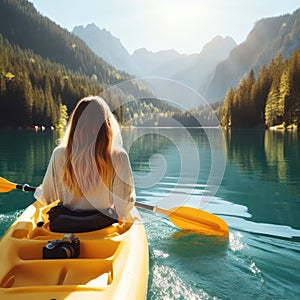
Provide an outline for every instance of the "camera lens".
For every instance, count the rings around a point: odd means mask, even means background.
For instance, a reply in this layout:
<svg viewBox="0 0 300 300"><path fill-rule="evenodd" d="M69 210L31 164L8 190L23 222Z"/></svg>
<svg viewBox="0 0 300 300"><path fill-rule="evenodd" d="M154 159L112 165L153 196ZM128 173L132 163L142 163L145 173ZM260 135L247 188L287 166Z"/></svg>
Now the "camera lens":
<svg viewBox="0 0 300 300"><path fill-rule="evenodd" d="M75 252L72 246L65 246L67 245L61 247L61 249L65 251L66 257L67 258L72 258L74 256Z"/></svg>

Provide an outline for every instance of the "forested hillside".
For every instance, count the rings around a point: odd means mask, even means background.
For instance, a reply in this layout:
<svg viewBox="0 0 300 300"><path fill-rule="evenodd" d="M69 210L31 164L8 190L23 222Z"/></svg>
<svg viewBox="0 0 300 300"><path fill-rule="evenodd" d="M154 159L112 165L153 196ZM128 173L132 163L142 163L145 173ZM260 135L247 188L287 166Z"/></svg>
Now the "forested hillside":
<svg viewBox="0 0 300 300"><path fill-rule="evenodd" d="M97 94L118 83L133 78L129 74L117 70L93 53L83 41L40 14L36 10L32 4L25 0L0 0L0 127L16 127L49 126L60 127L64 126L69 113L80 98L93 94ZM279 18L280 27L279 34L275 40L276 49L281 49L283 54L274 58L269 66L264 66L256 78L254 73L258 70L251 71L247 78L242 79L238 87L229 90L222 108L221 120L222 126L241 127L250 127L264 124L270 126L281 124L287 126L299 123L299 48L288 61L284 59L299 42L299 10L292 15ZM215 126L212 116L212 110L205 107L200 107L188 112L183 112L166 103L157 99L141 85L132 83L126 95L133 100L124 107L120 102L120 96L116 94L109 94L106 99L111 107L118 108L115 112L121 123L130 125L143 126L168 126L167 122L170 117L180 122L186 126L199 126L193 115L201 118L206 118L204 124L208 126ZM249 41L255 37L255 31L249 35ZM264 56L269 48L264 49L259 58ZM262 29L265 22L258 22ZM219 110L219 103L212 109ZM135 98L140 93L143 99ZM230 76L224 75L223 80ZM271 30L269 26L267 32Z"/></svg>
<svg viewBox="0 0 300 300"><path fill-rule="evenodd" d="M130 78L128 74L117 71L94 53L90 49L83 41L58 25L46 17L39 14L32 4L26 0L0 0L0 32L4 38L8 39L12 44L16 44L22 49L30 49L35 53L54 62L62 64L67 68L77 72L81 72L89 76L96 76L102 84L114 84L122 80Z"/></svg>
<svg viewBox="0 0 300 300"><path fill-rule="evenodd" d="M90 50L84 42L47 18L39 14L31 3L25 0L0 0L0 127L15 127L50 126L59 127L64 126L69 113L80 98L90 95L97 95L102 91L122 81L133 78L126 73L118 71L104 61ZM149 95L149 98L139 103L134 100L125 107L121 106L119 95L110 93L106 99L110 106L117 109L115 113L121 123L126 123L133 118L138 118L142 111L163 113L178 110L156 99L140 85L127 83L133 95L141 91L143 95Z"/></svg>
<svg viewBox="0 0 300 300"><path fill-rule="evenodd" d="M85 43L47 18L39 14L31 3L25 0L0 0L0 126L27 127L38 125L59 127L64 125L68 112L72 110L79 99L92 94L98 94L106 87L130 78L128 74L119 72L93 53ZM107 102L118 101L116 97L112 96Z"/></svg>
<svg viewBox="0 0 300 300"><path fill-rule="evenodd" d="M268 66L263 66L256 79L253 70L249 73L248 77L242 79L236 89L230 89L225 98L221 114L221 125L228 127L252 127L262 125L269 127L277 125L284 127L290 127L299 126L300 116L300 46L289 59L283 59L281 54L274 58Z"/></svg>
<svg viewBox="0 0 300 300"><path fill-rule="evenodd" d="M96 78L90 77L81 72L75 72L66 68L62 65L47 60L29 50L23 50L19 47L11 44L8 40L3 38L0 33L0 127L19 127L46 126L63 127L68 116L68 112L72 111L74 107L79 99L88 95L98 95L105 89L105 85L101 84ZM179 112L179 110L155 98L140 85L133 82L132 84L128 83L128 87L132 89L132 93L139 100L139 91L143 97L142 101L136 101L134 96L129 96L133 100L124 106L122 105L120 95L111 93L105 93L105 99L112 108L117 108L115 113L121 123L131 125L130 120L134 119L134 125L143 125L144 116L156 115L175 112ZM145 95L150 97L145 98Z"/></svg>
<svg viewBox="0 0 300 300"><path fill-rule="evenodd" d="M0 127L6 126L23 127L36 125L53 126L58 127L63 125L67 116L67 107L71 110L80 98L92 94L100 94L102 87L98 80L92 80L87 76L68 70L62 65L53 63L35 54L29 50L21 50L18 46L14 46L0 35Z"/></svg>
<svg viewBox="0 0 300 300"><path fill-rule="evenodd" d="M230 87L236 88L244 74L248 74L252 68L257 75L263 65L269 65L272 59L280 53L285 58L291 57L292 53L300 46L300 8L292 14L288 14L281 16L268 18L260 20L256 23L253 29L247 37L246 41L241 44L232 51L229 58L223 62L219 64L205 94L204 95L208 102L218 101L223 100Z"/></svg>

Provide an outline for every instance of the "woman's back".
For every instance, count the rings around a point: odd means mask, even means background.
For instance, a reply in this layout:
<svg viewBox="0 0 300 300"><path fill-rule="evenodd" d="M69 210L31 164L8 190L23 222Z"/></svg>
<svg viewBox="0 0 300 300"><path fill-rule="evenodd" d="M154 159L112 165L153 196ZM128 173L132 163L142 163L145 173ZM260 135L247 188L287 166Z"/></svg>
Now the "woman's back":
<svg viewBox="0 0 300 300"><path fill-rule="evenodd" d="M119 127L107 104L99 97L89 97L81 100L77 105L72 114L69 125L64 138L64 142L54 150L51 158L42 184L43 190L42 194L38 199L46 205L54 201L59 200L67 207L74 210L87 210L96 209L101 210L114 207L120 217L125 217L134 204L135 200L135 193L133 177L129 159L127 153L122 147L122 141Z"/></svg>

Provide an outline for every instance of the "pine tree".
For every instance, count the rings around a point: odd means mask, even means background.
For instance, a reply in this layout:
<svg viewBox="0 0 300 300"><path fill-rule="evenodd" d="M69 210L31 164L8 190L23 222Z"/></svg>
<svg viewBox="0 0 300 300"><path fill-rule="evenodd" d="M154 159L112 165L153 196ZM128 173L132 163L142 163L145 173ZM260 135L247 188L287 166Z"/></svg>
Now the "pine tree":
<svg viewBox="0 0 300 300"><path fill-rule="evenodd" d="M235 93L234 89L232 88L230 88L225 97L224 103L221 110L221 125L227 127L231 127L232 123L232 115L231 117L232 111L233 101Z"/></svg>
<svg viewBox="0 0 300 300"><path fill-rule="evenodd" d="M288 69L285 69L281 77L279 88L279 96L276 103L276 110L277 114L280 118L280 121L282 118L282 122L284 122L286 126L290 125L292 121L291 118L291 104L293 96L291 93L291 82L290 73Z"/></svg>
<svg viewBox="0 0 300 300"><path fill-rule="evenodd" d="M272 81L269 70L264 64L259 74L257 79L253 85L251 91L251 100L253 104L253 110L254 108L253 117L253 123L254 125L265 124L265 115L264 113L267 99L270 89L272 82Z"/></svg>
<svg viewBox="0 0 300 300"><path fill-rule="evenodd" d="M288 77L287 82L288 80L288 89L285 94L285 100L284 119L286 123L286 127L292 124L298 124L300 107L299 102L300 86L299 88L300 78L300 65L299 52L296 51L292 57L289 62L288 67L286 72Z"/></svg>
<svg viewBox="0 0 300 300"><path fill-rule="evenodd" d="M268 127L276 125L281 124L283 120L283 110L278 108L278 102L280 95L279 86L279 82L277 81L273 81L270 91L268 95L265 110L265 120L266 124Z"/></svg>
<svg viewBox="0 0 300 300"><path fill-rule="evenodd" d="M25 73L23 79L23 87L22 85L23 93L24 104L25 106L24 119L25 125L32 124L32 120L33 100L33 88L31 82L27 73Z"/></svg>

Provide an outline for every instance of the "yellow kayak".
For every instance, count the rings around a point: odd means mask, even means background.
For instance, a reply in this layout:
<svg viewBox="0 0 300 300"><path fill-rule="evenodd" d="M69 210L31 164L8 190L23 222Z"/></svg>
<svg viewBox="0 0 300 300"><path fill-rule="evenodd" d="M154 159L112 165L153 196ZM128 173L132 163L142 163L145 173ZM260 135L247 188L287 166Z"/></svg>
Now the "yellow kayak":
<svg viewBox="0 0 300 300"><path fill-rule="evenodd" d="M21 299L39 300L84 299L118 299L145 299L147 291L148 275L148 245L145 230L135 207L132 211L132 222L128 223L122 227L116 224L97 231L82 233L76 233L75 237L80 240L80 255L75 258L43 259L43 249L47 248L48 241L63 240L65 234L51 232L46 212L54 205L43 207L37 202L29 206L10 228L0 241L0 300L10 299L14 300ZM44 221L42 226L37 226L39 221Z"/></svg>

